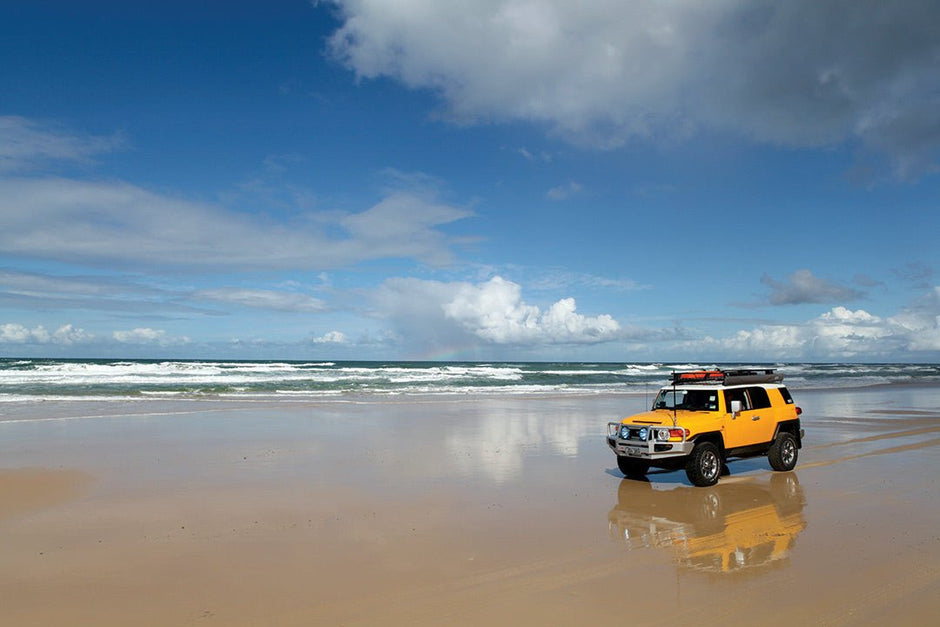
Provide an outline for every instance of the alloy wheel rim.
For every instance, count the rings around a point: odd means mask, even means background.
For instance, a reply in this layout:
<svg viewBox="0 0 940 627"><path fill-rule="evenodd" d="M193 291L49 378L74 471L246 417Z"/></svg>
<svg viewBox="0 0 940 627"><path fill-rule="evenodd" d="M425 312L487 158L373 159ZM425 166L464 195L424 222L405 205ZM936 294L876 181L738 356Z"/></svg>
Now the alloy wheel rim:
<svg viewBox="0 0 940 627"><path fill-rule="evenodd" d="M719 469L718 458L714 453L708 452L703 456L702 465L703 474L706 478L711 479L717 475Z"/></svg>

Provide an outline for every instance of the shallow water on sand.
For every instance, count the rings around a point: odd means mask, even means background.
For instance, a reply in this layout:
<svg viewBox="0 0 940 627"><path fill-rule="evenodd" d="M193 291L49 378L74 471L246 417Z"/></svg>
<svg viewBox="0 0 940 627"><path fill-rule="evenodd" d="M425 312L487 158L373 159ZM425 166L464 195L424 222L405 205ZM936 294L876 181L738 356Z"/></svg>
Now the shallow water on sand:
<svg viewBox="0 0 940 627"><path fill-rule="evenodd" d="M711 489L692 488L682 472L653 472L645 482L623 479L604 440L607 422L644 408L643 397L595 396L358 399L347 403L152 402L9 405L0 427L0 472L68 473L69 490L0 519L0 624L189 624L213 620L226 625L389 624L574 624L694 621L698 624L749 624L757 614L770 624L896 622L917 623L940 613L940 491L935 480L940 439L940 390L932 387L796 393L807 433L797 469L790 473L771 473L765 458L731 462L730 473ZM768 598L800 600L768 614ZM41 481L25 488L42 493Z"/></svg>

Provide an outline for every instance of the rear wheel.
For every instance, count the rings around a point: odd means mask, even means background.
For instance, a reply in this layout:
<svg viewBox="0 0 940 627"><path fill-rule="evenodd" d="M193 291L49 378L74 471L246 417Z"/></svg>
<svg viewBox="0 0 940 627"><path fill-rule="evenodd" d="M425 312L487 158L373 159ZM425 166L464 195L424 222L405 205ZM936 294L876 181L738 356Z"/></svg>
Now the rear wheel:
<svg viewBox="0 0 940 627"><path fill-rule="evenodd" d="M686 473L688 478L694 486L704 487L717 484L721 472L722 464L721 455L718 446L711 442L700 442L693 450L686 465Z"/></svg>
<svg viewBox="0 0 940 627"><path fill-rule="evenodd" d="M617 455L617 460L618 466L620 470L625 476L633 478L639 478L645 476L649 469L649 462L629 458Z"/></svg>
<svg viewBox="0 0 940 627"><path fill-rule="evenodd" d="M792 433L788 432L780 432L772 444L768 452L769 463L773 470L780 471L790 471L795 467L798 457L798 447L796 439Z"/></svg>

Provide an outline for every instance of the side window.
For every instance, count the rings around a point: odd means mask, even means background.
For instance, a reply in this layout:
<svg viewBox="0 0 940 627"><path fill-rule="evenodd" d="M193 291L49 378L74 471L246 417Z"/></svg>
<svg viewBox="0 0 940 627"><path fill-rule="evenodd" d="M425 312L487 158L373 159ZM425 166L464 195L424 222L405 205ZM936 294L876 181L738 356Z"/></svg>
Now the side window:
<svg viewBox="0 0 940 627"><path fill-rule="evenodd" d="M791 405L795 403L790 393L786 387L781 387L777 389L779 390L786 404Z"/></svg>
<svg viewBox="0 0 940 627"><path fill-rule="evenodd" d="M742 411L746 411L750 408L748 399L744 389L732 389L724 391L726 407L726 411L731 412L731 401L741 401Z"/></svg>
<svg viewBox="0 0 940 627"><path fill-rule="evenodd" d="M698 390L692 390L687 393L683 404L683 408L695 411L717 411L718 407L717 395L714 391Z"/></svg>
<svg viewBox="0 0 940 627"><path fill-rule="evenodd" d="M769 396L766 390L760 387L751 387L746 389L751 400L751 409L762 409L771 407Z"/></svg>

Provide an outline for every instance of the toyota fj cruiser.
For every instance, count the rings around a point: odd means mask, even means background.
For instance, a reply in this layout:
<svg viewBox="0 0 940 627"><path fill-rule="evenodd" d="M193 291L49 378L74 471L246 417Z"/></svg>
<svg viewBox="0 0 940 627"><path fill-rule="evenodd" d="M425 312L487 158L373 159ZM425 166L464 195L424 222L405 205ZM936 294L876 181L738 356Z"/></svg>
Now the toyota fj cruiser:
<svg viewBox="0 0 940 627"><path fill-rule="evenodd" d="M772 468L778 471L789 471L795 467L804 434L800 424L801 409L796 406L787 388L781 382L784 376L768 370L708 370L673 373L671 384L660 389L650 411L608 424L607 443L616 455L619 469L628 477L643 477L651 467L670 469L684 468L689 479L695 486L711 486L717 482L728 459L766 455Z"/></svg>

